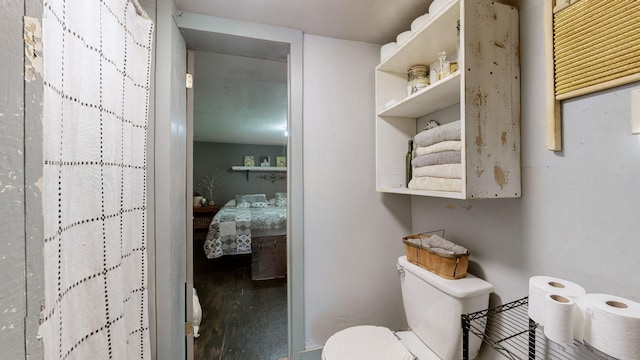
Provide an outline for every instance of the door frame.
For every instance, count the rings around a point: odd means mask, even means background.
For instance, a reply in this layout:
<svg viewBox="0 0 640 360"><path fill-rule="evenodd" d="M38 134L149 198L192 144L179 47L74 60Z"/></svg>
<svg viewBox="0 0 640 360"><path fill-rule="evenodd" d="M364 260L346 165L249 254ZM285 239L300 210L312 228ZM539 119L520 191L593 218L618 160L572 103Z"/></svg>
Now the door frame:
<svg viewBox="0 0 640 360"><path fill-rule="evenodd" d="M185 314L186 323L191 324L191 331L193 328L193 292L190 290L194 287L193 280L193 207L188 205L193 202L193 142L194 126L193 122L194 98L194 91L193 86L186 86L186 135L187 139L186 144L186 193L187 197L186 216L186 265ZM194 332L186 330L186 360L194 359ZM186 69L185 84L186 82L186 77L194 74L194 60L195 56L194 51L186 49Z"/></svg>
<svg viewBox="0 0 640 360"><path fill-rule="evenodd" d="M181 12L174 18L179 28L244 37L288 44L289 48L288 65L289 70L288 83L289 106L287 152L288 167L287 176L288 208L287 235L287 270L288 354L289 359L294 360L301 359L301 354L304 349L304 317L303 298L304 294L303 279L303 193L303 134L302 130L303 74L303 35L301 31L292 29L227 19L192 13ZM192 155L187 161L187 167L192 166ZM188 223L193 220L188 218Z"/></svg>
<svg viewBox="0 0 640 360"><path fill-rule="evenodd" d="M153 63L155 76L153 80L153 108L154 124L149 128L150 140L147 144L150 168L148 170L150 176L148 205L149 265L150 273L149 294L149 323L151 339L151 358L161 360L172 360L186 358L185 343L186 328L185 324L186 252L187 207L186 196L186 95L185 87L186 59L186 46L174 19L178 9L173 0L156 0L155 53Z"/></svg>

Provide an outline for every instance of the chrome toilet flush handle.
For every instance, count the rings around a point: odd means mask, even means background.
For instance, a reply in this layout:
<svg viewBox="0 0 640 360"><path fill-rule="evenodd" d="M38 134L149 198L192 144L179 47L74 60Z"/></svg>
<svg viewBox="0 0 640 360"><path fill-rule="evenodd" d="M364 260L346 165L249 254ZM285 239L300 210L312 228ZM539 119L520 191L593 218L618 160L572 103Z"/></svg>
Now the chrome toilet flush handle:
<svg viewBox="0 0 640 360"><path fill-rule="evenodd" d="M400 263L396 263L396 264L398 275L403 276L405 273L404 267L403 269L399 264Z"/></svg>

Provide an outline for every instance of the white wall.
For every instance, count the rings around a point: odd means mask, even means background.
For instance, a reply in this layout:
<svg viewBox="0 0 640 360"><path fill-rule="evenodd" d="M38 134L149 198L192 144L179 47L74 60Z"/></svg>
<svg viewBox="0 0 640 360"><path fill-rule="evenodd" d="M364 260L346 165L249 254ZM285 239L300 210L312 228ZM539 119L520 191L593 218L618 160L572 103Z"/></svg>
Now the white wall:
<svg viewBox="0 0 640 360"><path fill-rule="evenodd" d="M398 276L395 265L397 257L402 254L401 237L407 235L410 227L409 198L377 193L375 187L374 68L379 61L379 46L375 45L308 35L304 35L304 184L304 254L305 344L307 349L322 345L331 334L346 327L362 324L375 324L397 329L406 327L402 307Z"/></svg>
<svg viewBox="0 0 640 360"><path fill-rule="evenodd" d="M640 302L640 282L637 277L640 272L640 214L640 136L630 134L630 90L640 88L638 83L563 102L563 152L555 153L545 149L544 58L542 16L542 0L523 0L519 2L520 14L522 94L522 163L523 193L522 199L461 201L416 197L412 198L412 214L413 232L445 227L448 237L470 249L473 265L469 269L495 285L492 306L527 296L528 278L533 275L555 276L579 283L592 293L611 293ZM493 358L494 352L484 352L484 358Z"/></svg>

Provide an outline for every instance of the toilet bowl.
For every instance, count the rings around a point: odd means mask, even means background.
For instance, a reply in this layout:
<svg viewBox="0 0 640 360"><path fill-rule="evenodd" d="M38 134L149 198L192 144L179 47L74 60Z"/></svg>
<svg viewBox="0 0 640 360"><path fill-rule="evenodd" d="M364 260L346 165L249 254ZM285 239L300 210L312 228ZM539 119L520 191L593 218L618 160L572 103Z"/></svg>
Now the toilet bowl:
<svg viewBox="0 0 640 360"><path fill-rule="evenodd" d="M344 359L359 360L411 360L415 359L424 360L442 360L436 355L410 330L394 332L384 327L366 325L348 328L335 334L328 340L323 349L322 360Z"/></svg>
<svg viewBox="0 0 640 360"><path fill-rule="evenodd" d="M340 331L331 336L325 344L322 354L322 360L405 360L418 359L422 360L455 359L462 359L462 332L460 322L460 314L478 311L487 308L489 296L494 287L489 283L470 274L463 279L451 280L445 279L408 261L404 255L398 259L397 267L400 275L403 300L409 331L394 332L384 327L369 325L351 327ZM477 357L481 342L479 338L471 336L469 347L470 359Z"/></svg>
<svg viewBox="0 0 640 360"><path fill-rule="evenodd" d="M364 325L345 329L333 335L325 344L322 355L322 360L343 359L392 360L413 360L414 356L399 340L392 331L385 327Z"/></svg>

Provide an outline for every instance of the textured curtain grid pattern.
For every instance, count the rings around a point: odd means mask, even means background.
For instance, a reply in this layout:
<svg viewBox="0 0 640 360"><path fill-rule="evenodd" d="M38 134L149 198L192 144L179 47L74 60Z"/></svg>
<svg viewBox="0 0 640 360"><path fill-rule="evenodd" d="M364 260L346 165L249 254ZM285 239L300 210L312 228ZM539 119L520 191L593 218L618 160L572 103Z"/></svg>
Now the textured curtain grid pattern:
<svg viewBox="0 0 640 360"><path fill-rule="evenodd" d="M129 0L50 0L44 2L43 27L44 79L44 190L43 195L44 223L45 302L40 333L44 342L45 359L149 359L147 242L146 233L146 152L153 22L137 15L134 5Z"/></svg>
<svg viewBox="0 0 640 360"><path fill-rule="evenodd" d="M581 0L554 14L554 51L555 73L555 94L559 95L640 73L640 24L639 20L640 0Z"/></svg>

